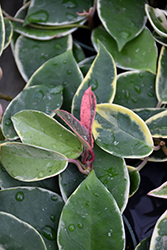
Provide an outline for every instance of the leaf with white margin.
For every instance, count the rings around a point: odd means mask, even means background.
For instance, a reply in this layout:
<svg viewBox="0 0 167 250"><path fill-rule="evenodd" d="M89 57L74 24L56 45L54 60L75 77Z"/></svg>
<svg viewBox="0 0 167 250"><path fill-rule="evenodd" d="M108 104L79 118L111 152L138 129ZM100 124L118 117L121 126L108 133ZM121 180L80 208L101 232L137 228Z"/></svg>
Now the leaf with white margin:
<svg viewBox="0 0 167 250"><path fill-rule="evenodd" d="M70 34L76 30L77 28L77 24L83 25L86 20L83 20L77 23L76 22L76 27L70 28L61 28L61 26L57 27L53 27L53 29L50 29L50 25L47 30L45 26L42 30L37 24L36 26L38 27L34 28L30 26L23 26L23 24L21 23L15 22L13 21L12 23L14 31L18 32L18 33L30 38L38 40L49 40L57 37L58 38ZM27 8L26 10L24 6L20 8L16 14L15 17L16 18L24 20L25 17L27 13Z"/></svg>
<svg viewBox="0 0 167 250"><path fill-rule="evenodd" d="M66 36L64 37L52 39L53 40L41 41L37 40L28 38L21 35L17 40L15 44L15 48L14 51L16 63L20 73L25 81L27 82L28 80L37 69L43 64L50 59L59 55L72 48L72 39L71 35Z"/></svg>
<svg viewBox="0 0 167 250"><path fill-rule="evenodd" d="M95 119L93 125L93 134L95 141L101 148L109 153L120 157L129 158L139 158L148 156L152 153L153 149L153 142L151 134L148 128L142 119L129 109L115 104L98 104L96 108L96 114Z"/></svg>
<svg viewBox="0 0 167 250"><path fill-rule="evenodd" d="M149 192L148 195L159 198L167 199L167 182L163 183L162 185L155 189Z"/></svg>
<svg viewBox="0 0 167 250"><path fill-rule="evenodd" d="M112 102L114 98L116 89L116 67L113 58L100 41L99 44L99 49L98 53L91 66L88 72L77 90L73 98L72 105L72 113L75 117L79 119L80 117L80 110L81 100L83 95L87 88L91 87L91 89L94 93L96 97L97 103Z"/></svg>
<svg viewBox="0 0 167 250"><path fill-rule="evenodd" d="M10 103L7 107L4 113L2 120L2 131L4 136L9 140L17 139L19 137L18 136L13 126L11 119L12 116L18 112L25 109L27 110L31 109L41 111L49 115L54 115L54 113L52 113L54 106L57 109L61 107L63 100L62 96L63 88L62 86L51 87L46 85L38 85L36 86L32 86L25 89L18 94Z"/></svg>
<svg viewBox="0 0 167 250"><path fill-rule="evenodd" d="M1 5L0 8L0 56L2 53L4 48L5 40L5 26L3 17L2 12Z"/></svg>
<svg viewBox="0 0 167 250"><path fill-rule="evenodd" d="M161 103L167 103L167 83L166 85L167 79L167 72L166 68L167 54L167 48L164 46L162 46L160 53L158 64L158 68L156 78L156 90L157 98L160 104Z"/></svg>
<svg viewBox="0 0 167 250"><path fill-rule="evenodd" d="M150 235L149 237L148 237L144 239L136 246L135 250L149 250L150 243L151 237Z"/></svg>
<svg viewBox="0 0 167 250"><path fill-rule="evenodd" d="M93 1L91 0L86 0L88 1L82 0L71 0L73 1L65 0L61 1L49 0L43 0L42 4L41 5L41 0L32 0L29 7L27 15L24 22L24 26L30 23L38 23L49 26L64 25L68 24L75 23L84 19L85 19L85 17L77 14L77 12L82 13L83 11L84 10L89 11L90 7L94 6L93 5Z"/></svg>
<svg viewBox="0 0 167 250"><path fill-rule="evenodd" d="M1 224L0 231L0 248L1 250L10 249L15 249L20 250L18 249L34 250L38 249L39 250L47 250L45 243L41 236L36 229L27 223L21 220L9 213L3 212L1 210L0 215L0 220Z"/></svg>
<svg viewBox="0 0 167 250"><path fill-rule="evenodd" d="M167 46L167 37L162 37L158 35L154 30L153 32L153 37L155 40L157 42L162 45Z"/></svg>
<svg viewBox="0 0 167 250"><path fill-rule="evenodd" d="M167 209L160 217L157 221L155 225L151 239L150 246L149 250L158 250L167 249L167 240L166 242L167 234Z"/></svg>
<svg viewBox="0 0 167 250"><path fill-rule="evenodd" d="M161 113L155 115L152 117L150 117L147 121L146 119L146 123L152 135L152 137L159 138L167 138L167 110L166 110L162 112L159 112Z"/></svg>
<svg viewBox="0 0 167 250"><path fill-rule="evenodd" d="M140 175L138 171L135 171L137 170L133 167L128 165L127 167L128 169L130 181L130 186L129 197L133 196L136 192L138 190L140 183Z"/></svg>
<svg viewBox="0 0 167 250"><path fill-rule="evenodd" d="M166 18L165 13L164 11L157 8L154 8L150 6L147 4L145 4L145 10L148 18L152 26L156 32L158 34L162 37L167 37L167 22Z"/></svg>
<svg viewBox="0 0 167 250"><path fill-rule="evenodd" d="M133 39L140 34L144 27L147 19L146 17L144 8L145 0L138 1L128 0L121 1L115 0L98 0L97 3L97 7L98 15L101 20L103 25L108 32L116 41L118 46L118 50L121 51L125 44Z"/></svg>
<svg viewBox="0 0 167 250"><path fill-rule="evenodd" d="M79 68L73 55L72 50L67 50L67 51L58 56L55 57L49 60L45 63L38 69L36 70L29 80L25 88L29 86L46 84L51 86L55 86L62 85L63 87L63 102L62 109L63 109L69 112L71 111L71 105L73 97L83 79L83 77L82 73Z"/></svg>
<svg viewBox="0 0 167 250"><path fill-rule="evenodd" d="M12 118L13 123L14 127L20 138L22 142L31 145L44 148L44 149L58 152L64 155L68 158L72 158L75 159L79 157L82 151L82 145L74 134L59 123L56 120L40 111L28 110L24 110L15 114Z"/></svg>
<svg viewBox="0 0 167 250"><path fill-rule="evenodd" d="M5 38L4 49L7 48L10 43L13 33L13 29L11 21L7 20L9 19L4 18L5 30Z"/></svg>
<svg viewBox="0 0 167 250"><path fill-rule="evenodd" d="M123 221L119 209L115 200L111 194L107 190L104 186L97 178L95 174L94 170L92 170L88 177L84 180L67 201L64 207L60 218L58 230L58 242L59 250L65 249L68 250L75 249L98 250L102 249L109 250L123 250L125 247L125 234L124 230Z"/></svg>
<svg viewBox="0 0 167 250"><path fill-rule="evenodd" d="M40 148L17 142L6 142L1 145L1 162L3 166L10 175L18 180L25 181L36 181L48 178L57 175L61 172L64 171L68 164L67 158L63 155L59 153Z"/></svg>
<svg viewBox="0 0 167 250"><path fill-rule="evenodd" d="M138 71L134 70L136 71L130 71L122 73L117 76L117 84L115 97L113 103L132 109L138 108L155 107L156 107L158 101L157 100L155 90L155 74L145 71Z"/></svg>
<svg viewBox="0 0 167 250"><path fill-rule="evenodd" d="M140 109L133 109L133 113L134 112L139 116L145 121L147 120L151 117L159 113L162 113L160 112L167 110L164 108L142 108Z"/></svg>
<svg viewBox="0 0 167 250"><path fill-rule="evenodd" d="M0 206L0 210L11 214L15 216L21 220L25 221L38 230L44 241L46 245L47 249L54 250L58 250L57 241L57 230L60 216L64 203L62 199L59 195L54 192L42 188L32 187L16 187L14 188L10 188L0 191L0 199L1 201Z"/></svg>
<svg viewBox="0 0 167 250"><path fill-rule="evenodd" d="M156 44L150 31L145 27L143 31L135 38L131 41L129 41L119 53L117 46L117 45L115 41L108 33L105 29L100 26L96 28L95 28L93 32L92 33L92 41L94 48L95 46L96 51L98 51L97 42L98 39L103 43L106 48L111 54L113 57L115 61L115 63L118 68L130 70L133 69L142 70L146 70L151 72L155 74L156 72L156 67L158 51L157 50Z"/></svg>

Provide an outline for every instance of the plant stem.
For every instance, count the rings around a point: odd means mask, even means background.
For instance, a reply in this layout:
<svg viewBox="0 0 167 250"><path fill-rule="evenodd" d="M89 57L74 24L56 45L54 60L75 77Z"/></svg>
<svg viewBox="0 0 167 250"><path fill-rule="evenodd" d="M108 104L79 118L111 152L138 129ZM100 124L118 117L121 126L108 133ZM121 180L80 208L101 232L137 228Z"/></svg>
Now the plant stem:
<svg viewBox="0 0 167 250"><path fill-rule="evenodd" d="M2 93L0 93L0 99L3 99L7 101L11 101L13 98L10 96L6 95Z"/></svg>
<svg viewBox="0 0 167 250"><path fill-rule="evenodd" d="M140 165L139 163L139 166L135 168L135 171L140 171L146 164L148 160L148 157L144 158L144 159Z"/></svg>
<svg viewBox="0 0 167 250"><path fill-rule="evenodd" d="M156 107L156 108L160 108L162 104L162 103L163 102L159 101Z"/></svg>
<svg viewBox="0 0 167 250"><path fill-rule="evenodd" d="M79 161L77 160L72 159L68 159L68 162L71 163L75 164L78 168L80 172L86 175L88 175L90 171L87 169L83 169Z"/></svg>

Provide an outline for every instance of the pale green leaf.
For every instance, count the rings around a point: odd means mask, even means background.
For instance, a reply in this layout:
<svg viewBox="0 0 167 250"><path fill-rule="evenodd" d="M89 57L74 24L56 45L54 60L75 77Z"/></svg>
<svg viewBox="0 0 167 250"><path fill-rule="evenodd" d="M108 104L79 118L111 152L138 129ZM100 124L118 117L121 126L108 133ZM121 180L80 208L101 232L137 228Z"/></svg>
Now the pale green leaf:
<svg viewBox="0 0 167 250"><path fill-rule="evenodd" d="M95 250L99 250L103 249L108 250L123 250L125 246L125 236L123 223L121 215L117 205L113 197L102 184L97 178L93 170L89 175L81 184L77 189L70 197L64 207L61 216L59 224L58 233L58 240L59 250L66 248L66 250L76 249Z"/></svg>
<svg viewBox="0 0 167 250"><path fill-rule="evenodd" d="M114 104L98 104L96 108L96 114L95 119L93 125L93 134L96 142L101 148L109 153L113 154L117 156L128 158L138 158L145 157L151 154L153 150L153 143L150 131L142 119L130 110L121 106Z"/></svg>
<svg viewBox="0 0 167 250"><path fill-rule="evenodd" d="M130 180L130 188L129 197L133 196L135 194L139 187L140 183L140 175L138 171L137 172L135 168L131 166L127 166L129 174Z"/></svg>
<svg viewBox="0 0 167 250"><path fill-rule="evenodd" d="M54 119L43 113L39 111L23 110L13 116L12 119L15 128L21 140L25 143L58 152L64 155L69 158L78 158L82 151L82 147L79 141L75 135L70 131L64 127Z"/></svg>
<svg viewBox="0 0 167 250"><path fill-rule="evenodd" d="M159 198L167 199L167 182L163 183L162 185L155 189L149 192L148 195L153 196Z"/></svg>
<svg viewBox="0 0 167 250"><path fill-rule="evenodd" d="M115 0L109 1L111 0L98 0L97 3L97 9L100 20L101 19L102 23L105 28L111 35L116 41L118 46L118 50L121 51L125 44L135 38L143 29L145 25L146 21L146 17L144 8L145 0L138 1L128 0L121 1Z"/></svg>

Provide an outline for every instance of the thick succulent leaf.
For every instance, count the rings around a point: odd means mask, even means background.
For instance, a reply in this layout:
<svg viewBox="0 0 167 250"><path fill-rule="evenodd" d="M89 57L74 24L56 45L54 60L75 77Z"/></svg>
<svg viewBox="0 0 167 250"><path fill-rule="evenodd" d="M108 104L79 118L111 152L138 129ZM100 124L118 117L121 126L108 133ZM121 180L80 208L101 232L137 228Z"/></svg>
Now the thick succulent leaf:
<svg viewBox="0 0 167 250"><path fill-rule="evenodd" d="M74 96L72 104L72 111L73 115L79 119L80 115L80 110L81 100L83 95L87 88L91 86L91 88L95 95L97 100L97 103L112 102L114 98L115 93L116 89L116 69L114 61L111 55L110 54L103 45L103 44L99 42L99 51L88 72L78 89Z"/></svg>
<svg viewBox="0 0 167 250"><path fill-rule="evenodd" d="M81 184L73 194L71 195L63 209L60 220L58 231L58 241L59 249L88 249L95 250L103 249L107 250L111 249L116 250L123 250L125 246L125 237L123 223L121 215L117 205L113 197L102 184L97 178L93 170L89 175Z"/></svg>
<svg viewBox="0 0 167 250"><path fill-rule="evenodd" d="M133 111L145 121L149 119L151 117L159 113L162 113L160 112L167 110L164 108L142 108L140 109L133 109Z"/></svg>
<svg viewBox="0 0 167 250"><path fill-rule="evenodd" d="M58 224L60 216L64 203L59 195L55 193L45 189L34 187L17 187L15 188L6 189L0 191L0 199L1 201L0 206L0 210L11 214L17 217L21 220L25 221L35 228L41 235L46 245L47 249L54 250L58 250L56 237ZM31 215L33 210L33 216Z"/></svg>
<svg viewBox="0 0 167 250"><path fill-rule="evenodd" d="M24 26L30 23L38 23L46 25L54 25L52 26L59 25L63 25L77 22L84 19L85 17L78 15L77 12L83 13L83 9L84 10L88 11L91 6L92 8L93 2L92 0L84 1L86 0L71 0L73 1L66 0L60 1L48 0L44 0L41 5L41 0L32 0L28 10L28 12L24 22Z"/></svg>
<svg viewBox="0 0 167 250"><path fill-rule="evenodd" d="M150 236L148 237L143 240L136 246L135 250L149 250L150 242L151 237Z"/></svg>
<svg viewBox="0 0 167 250"><path fill-rule="evenodd" d="M121 51L125 44L135 38L143 29L145 25L146 21L146 17L144 8L145 0L138 1L128 0L122 1L112 0L114 1L106 0L98 0L97 3L97 9L100 20L101 19L102 23L105 28L116 41L118 46L118 50Z"/></svg>
<svg viewBox="0 0 167 250"><path fill-rule="evenodd" d="M95 144L94 151L95 155L95 159L93 163L93 167L98 178L103 184L111 193L115 199L121 212L123 212L127 204L129 195L129 177L128 173L127 168L123 159L119 157L114 156L105 152L105 151L101 149ZM60 188L63 197L65 202L69 196L73 193L80 183L84 180L86 176L80 173L75 165L70 164L66 169L66 170L61 173L59 178Z"/></svg>
<svg viewBox="0 0 167 250"><path fill-rule="evenodd" d="M165 111L164 111L160 113L155 115L147 120L146 119L146 123L153 137L158 138L167 138L167 110Z"/></svg>
<svg viewBox="0 0 167 250"><path fill-rule="evenodd" d="M4 18L5 32L5 36L4 49L7 48L10 43L13 33L13 30L12 25L10 21L8 19Z"/></svg>
<svg viewBox="0 0 167 250"><path fill-rule="evenodd" d="M82 147L76 136L67 129L60 124L54 119L43 113L39 111L23 110L13 116L12 119L16 131L23 142L28 144L33 145L54 151L58 152L64 155L69 158L78 158L82 151Z"/></svg>
<svg viewBox="0 0 167 250"><path fill-rule="evenodd" d="M57 37L57 38L68 35L69 34L73 32L77 29L77 27L71 28L61 28L61 26L59 27L54 27L51 30L49 26L48 29L41 29L41 27L34 28L30 26L24 26L23 24L16 22L12 22L13 28L18 33L30 38L38 40L49 40ZM24 8L24 5L23 7L19 9L15 16L15 18L24 19L27 13L27 9ZM76 24L82 24L86 21L82 21L78 23Z"/></svg>
<svg viewBox="0 0 167 250"><path fill-rule="evenodd" d="M92 57L85 58L83 61L79 62L78 67L79 65L81 72L82 70L82 72L85 77L90 68L92 63L93 63L93 62L95 58L95 56L90 56Z"/></svg>
<svg viewBox="0 0 167 250"><path fill-rule="evenodd" d="M14 139L18 138L18 136L13 126L11 119L12 116L18 112L25 109L27 110L29 109L38 110L50 115L55 113L52 113L54 107L56 107L56 109L60 108L62 104L62 95L63 87L61 86L52 87L44 85L39 85L37 86L32 86L25 89L16 96L10 103L6 109L3 116L2 123L2 129L4 136L8 139Z"/></svg>
<svg viewBox="0 0 167 250"><path fill-rule="evenodd" d="M62 54L53 58L49 60L40 67L32 76L28 82L26 86L26 87L34 85L38 85L45 84L53 86L62 85L64 90L63 93L63 104L62 109L66 110L70 112L72 99L83 78L83 76L76 62L72 53L72 50L68 50Z"/></svg>
<svg viewBox="0 0 167 250"><path fill-rule="evenodd" d="M82 144L84 147L88 149L91 148L91 144L88 142L90 142L89 135L87 130L81 123L81 122L72 115L66 111L62 110L57 110L55 111L54 112L71 128L76 135L78 139Z"/></svg>
<svg viewBox="0 0 167 250"><path fill-rule="evenodd" d="M167 235L167 222L166 224L167 218L167 209L160 217L157 221L155 226L153 232L151 239L150 245L150 249L156 250L163 249L167 249L167 243L166 239Z"/></svg>
<svg viewBox="0 0 167 250"><path fill-rule="evenodd" d="M163 183L162 185L155 189L149 192L148 195L153 196L159 198L167 199L167 182Z"/></svg>
<svg viewBox="0 0 167 250"><path fill-rule="evenodd" d="M135 168L131 166L127 166L129 174L130 180L130 188L129 197L133 196L135 194L139 187L140 183L140 175L138 171L137 172Z"/></svg>
<svg viewBox="0 0 167 250"><path fill-rule="evenodd" d="M28 182L20 181L15 179L8 174L4 167L0 164L0 185L1 189L12 188L10 187L26 186L39 187L44 188L50 190L54 192L59 192L58 182L58 178L56 177L48 178L40 181Z"/></svg>
<svg viewBox="0 0 167 250"><path fill-rule="evenodd" d="M162 149L161 147L158 151L156 151L154 150L150 156L149 155L148 161L157 162L163 162L167 161L167 156ZM163 142L165 142L165 147L167 147L167 139L163 138Z"/></svg>
<svg viewBox="0 0 167 250"><path fill-rule="evenodd" d="M37 69L44 63L50 59L61 54L67 50L72 48L72 39L70 34L69 36L67 36L46 41L41 41L21 36L17 39L15 46L15 57L16 63L20 72L20 73L25 81L27 82L28 80ZM47 83L46 81L45 84Z"/></svg>
<svg viewBox="0 0 167 250"><path fill-rule="evenodd" d="M85 58L85 55L83 50L79 44L75 42L73 42L73 53L74 57L78 64L81 60L82 62Z"/></svg>
<svg viewBox="0 0 167 250"><path fill-rule="evenodd" d="M89 136L89 143L93 149L93 142L94 142L92 134L92 127L95 116L96 110L96 98L93 92L92 90L91 92L91 87L89 87L85 92L82 98L81 104L80 117L81 122L82 126L83 126L87 129Z"/></svg>
<svg viewBox="0 0 167 250"><path fill-rule="evenodd" d="M117 83L116 94L114 99L114 103L124 106L131 109L140 108L152 107L156 107L158 101L157 100L155 92L155 75L149 72L145 71L132 71L128 72L122 73L117 76Z"/></svg>
<svg viewBox="0 0 167 250"><path fill-rule="evenodd" d="M0 212L0 220L1 224L0 231L0 249L20 249L25 250L23 249L30 250L37 250L35 249L42 250L47 250L46 246L42 238L36 229L27 223L10 214L11 213Z"/></svg>
<svg viewBox="0 0 167 250"><path fill-rule="evenodd" d="M145 10L148 18L152 26L156 32L157 33L161 36L163 37L167 37L167 26L166 17L164 11L157 8L154 8L150 6L147 3L145 6Z"/></svg>
<svg viewBox="0 0 167 250"><path fill-rule="evenodd" d="M27 181L36 181L44 179L53 176L57 175L61 172L66 168L68 163L67 158L59 153L52 151L46 150L17 142L9 142L1 144L1 162L3 166L10 175L18 180Z"/></svg>
<svg viewBox="0 0 167 250"><path fill-rule="evenodd" d="M156 91L157 97L160 103L167 103L167 73L166 69L167 53L167 48L164 46L162 46L159 58L158 64L158 68L156 78Z"/></svg>
<svg viewBox="0 0 167 250"><path fill-rule="evenodd" d="M159 35L154 31L153 33L153 37L155 40L157 42L162 45L167 46L167 37L162 37Z"/></svg>
<svg viewBox="0 0 167 250"><path fill-rule="evenodd" d="M109 153L113 154L117 156L128 158L138 158L145 157L151 154L153 150L153 143L150 131L142 119L130 110L121 106L114 104L98 104L96 110L96 114L95 119L93 125L93 134L96 142L101 148Z"/></svg>
<svg viewBox="0 0 167 250"><path fill-rule="evenodd" d="M0 5L0 55L1 55L4 48L5 40L5 26L3 17L1 7Z"/></svg>
<svg viewBox="0 0 167 250"><path fill-rule="evenodd" d="M97 47L97 40L99 39L104 45L114 58L116 66L123 69L128 69L146 70L151 72L155 74L156 72L157 50L156 44L154 40L150 31L145 27L141 34L125 45L123 49L119 52L115 41L105 30L105 29L100 26L100 27L95 28L92 34L92 42L96 50L98 50Z"/></svg>

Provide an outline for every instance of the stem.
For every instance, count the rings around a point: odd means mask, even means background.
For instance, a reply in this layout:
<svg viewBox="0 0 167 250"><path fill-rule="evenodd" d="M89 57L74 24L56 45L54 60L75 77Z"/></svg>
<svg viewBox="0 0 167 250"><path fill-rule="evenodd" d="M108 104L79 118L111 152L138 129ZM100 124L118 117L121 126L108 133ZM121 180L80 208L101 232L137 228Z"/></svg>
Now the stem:
<svg viewBox="0 0 167 250"><path fill-rule="evenodd" d="M12 21L18 22L23 24L24 22L24 20L16 18L15 18L11 16L3 10L2 11L3 15L8 19Z"/></svg>
<svg viewBox="0 0 167 250"><path fill-rule="evenodd" d="M148 157L144 158L144 159L141 164L140 163L138 167L136 167L135 171L140 171L146 164L148 160Z"/></svg>
<svg viewBox="0 0 167 250"><path fill-rule="evenodd" d="M87 169L83 169L79 161L77 160L72 159L68 159L68 162L71 163L75 164L78 168L80 172L86 175L88 175L90 171Z"/></svg>
<svg viewBox="0 0 167 250"><path fill-rule="evenodd" d="M162 103L163 102L159 101L156 107L156 108L160 108L162 104Z"/></svg>
<svg viewBox="0 0 167 250"><path fill-rule="evenodd" d="M0 99L3 99L7 101L11 101L13 98L10 96L6 95L2 93L0 93Z"/></svg>

